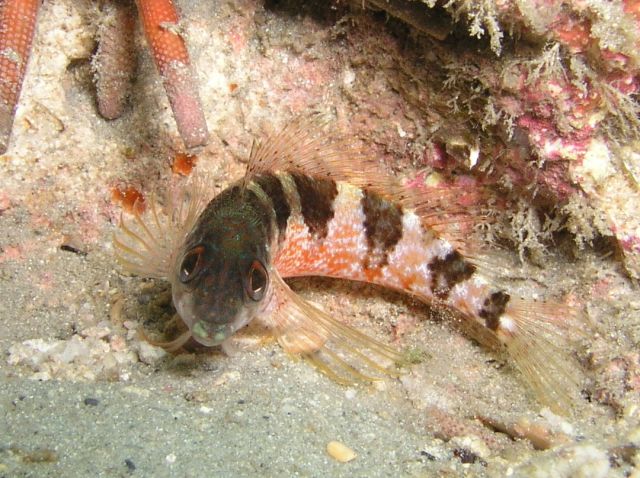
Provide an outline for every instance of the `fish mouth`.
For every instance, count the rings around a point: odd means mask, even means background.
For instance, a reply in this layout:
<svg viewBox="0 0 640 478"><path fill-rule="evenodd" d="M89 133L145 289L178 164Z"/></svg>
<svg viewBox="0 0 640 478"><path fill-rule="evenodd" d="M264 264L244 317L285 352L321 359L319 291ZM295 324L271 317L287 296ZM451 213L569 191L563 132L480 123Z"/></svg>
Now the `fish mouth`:
<svg viewBox="0 0 640 478"><path fill-rule="evenodd" d="M195 340L202 345L210 347L219 345L232 335L234 331L232 327L228 324L224 325L219 325L212 327L204 320L200 320L193 325L191 331Z"/></svg>
<svg viewBox="0 0 640 478"><path fill-rule="evenodd" d="M241 311L232 322L224 324L214 324L202 319L195 322L191 329L193 337L198 343L208 347L220 345L227 339L249 322L254 316L247 311Z"/></svg>

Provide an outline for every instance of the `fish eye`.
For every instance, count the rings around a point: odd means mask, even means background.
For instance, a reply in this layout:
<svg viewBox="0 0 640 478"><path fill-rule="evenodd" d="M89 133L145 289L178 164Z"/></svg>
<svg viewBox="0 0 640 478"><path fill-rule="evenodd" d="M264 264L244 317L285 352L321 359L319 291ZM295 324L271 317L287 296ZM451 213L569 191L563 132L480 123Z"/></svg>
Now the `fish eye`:
<svg viewBox="0 0 640 478"><path fill-rule="evenodd" d="M258 260L254 260L251 265L247 274L245 284L245 289L248 295L252 300L257 301L261 300L263 298L267 288L268 279L268 275L266 270L262 263Z"/></svg>
<svg viewBox="0 0 640 478"><path fill-rule="evenodd" d="M195 247L184 256L180 268L180 280L182 283L186 283L195 278L203 267L204 261L203 255L205 250L204 246L200 245Z"/></svg>

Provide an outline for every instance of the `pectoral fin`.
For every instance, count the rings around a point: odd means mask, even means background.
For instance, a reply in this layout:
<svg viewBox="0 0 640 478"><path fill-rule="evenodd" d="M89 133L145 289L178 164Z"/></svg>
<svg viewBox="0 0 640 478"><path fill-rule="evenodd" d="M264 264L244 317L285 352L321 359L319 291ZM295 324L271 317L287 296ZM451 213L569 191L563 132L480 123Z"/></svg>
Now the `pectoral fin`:
<svg viewBox="0 0 640 478"><path fill-rule="evenodd" d="M303 357L336 382L343 384L352 384L356 382L368 382L382 379L386 376L397 376L398 372L394 366L402 361L402 355L390 347L342 323L329 315L317 306L306 301L290 289L274 270L271 281L277 303L269 321L281 346L291 355Z"/></svg>

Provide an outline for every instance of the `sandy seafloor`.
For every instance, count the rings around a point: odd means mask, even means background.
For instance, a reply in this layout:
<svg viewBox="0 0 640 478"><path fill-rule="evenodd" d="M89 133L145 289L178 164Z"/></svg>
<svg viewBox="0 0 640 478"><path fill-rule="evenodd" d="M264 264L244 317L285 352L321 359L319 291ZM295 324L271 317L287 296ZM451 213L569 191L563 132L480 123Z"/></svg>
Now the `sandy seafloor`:
<svg viewBox="0 0 640 478"><path fill-rule="evenodd" d="M338 386L306 364L290 360L274 342L249 340L237 355L229 358L218 352L166 355L138 340L135 329L152 315L163 286L119 273L110 242L121 208L112 199L112 187L131 185L146 193L163 190L174 154L182 148L167 101L139 31L135 39L140 63L129 109L122 119L109 122L97 116L89 63L98 14L88 0L45 1L8 153L0 158L0 476L584 476L639 476L640 415L637 382L638 294L613 256L586 248L574 258L559 252L548 255L543 268L519 263L515 255L502 258L511 287L523 294L570 291L588 312L596 330L580 345L582 356L594 356L588 390L607 389L616 397L614 408L588 399L576 404L573 418L560 418L541 408L506 361L455 331L425 307L380 289L325 280L296 281L295 289L374 336L389 341L392 328L402 331L394 346L422 348L423 362L408 369L401 379L391 379L371 387ZM199 165L211 173L221 188L241 175L252 138L308 108L324 108L346 124L353 121L397 174L411 175L411 162L392 161L419 142L426 119L403 101L401 88L391 80L395 66L379 67L383 43L402 52L381 16L359 11L336 27L329 10L323 18L290 8L267 8L259 1L222 2L179 0L211 135L211 144L199 152ZM547 450L535 450L528 439L514 439L479 424L478 414L504 424L537 423L537 436L548 434L556 444ZM336 439L358 453L353 462L339 463L326 454L326 444ZM82 254L60 248L67 243Z"/></svg>

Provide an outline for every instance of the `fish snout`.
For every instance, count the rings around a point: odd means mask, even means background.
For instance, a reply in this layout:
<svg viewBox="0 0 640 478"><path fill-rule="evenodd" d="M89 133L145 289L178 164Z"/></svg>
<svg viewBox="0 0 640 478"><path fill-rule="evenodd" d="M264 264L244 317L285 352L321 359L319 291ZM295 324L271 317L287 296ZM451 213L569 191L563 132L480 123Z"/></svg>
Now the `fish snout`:
<svg viewBox="0 0 640 478"><path fill-rule="evenodd" d="M200 344L207 346L214 346L219 345L235 332L229 324L219 324L202 319L196 322L195 322L191 330L194 338Z"/></svg>

